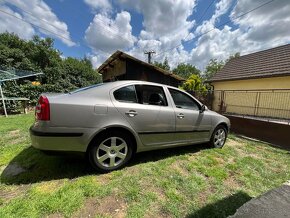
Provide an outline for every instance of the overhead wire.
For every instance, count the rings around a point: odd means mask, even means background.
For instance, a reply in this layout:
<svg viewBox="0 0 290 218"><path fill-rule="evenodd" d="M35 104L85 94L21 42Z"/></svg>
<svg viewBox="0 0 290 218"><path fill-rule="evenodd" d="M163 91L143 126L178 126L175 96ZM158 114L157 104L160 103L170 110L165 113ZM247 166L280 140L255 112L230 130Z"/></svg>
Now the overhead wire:
<svg viewBox="0 0 290 218"><path fill-rule="evenodd" d="M0 8L0 12L1 12L5 14L15 18L22 21L30 24L38 28L46 31L63 39L71 42L74 43L76 43L71 40L72 39L63 36L52 31L40 26L33 23L25 20L22 18L8 12L1 9Z"/></svg>
<svg viewBox="0 0 290 218"><path fill-rule="evenodd" d="M27 14L28 14L35 19L41 20L42 21L55 28L63 32L65 32L64 30L52 24L48 21L42 18L37 17L32 13L28 11L23 9L24 8L21 8L16 5L12 3L7 1L8 0L5 0L3 1L9 4L14 5L12 6L16 8L21 11L22 11Z"/></svg>
<svg viewBox="0 0 290 218"><path fill-rule="evenodd" d="M209 9L216 0L213 0L208 6L206 9L207 10L204 10L203 14L202 14L196 23L196 25L200 24L200 22L207 13ZM192 32L190 30L188 34L184 39L183 37L182 41L185 41Z"/></svg>
<svg viewBox="0 0 290 218"><path fill-rule="evenodd" d="M116 36L120 37L126 41L130 43L134 43L134 41L124 37L124 36L116 32L119 31L117 28L111 26L109 27L104 23L106 22L98 17L94 17L97 19L102 22L100 24L113 35ZM37 17L30 12L21 8L20 8L14 4L5 0L3 1L6 2L12 5L19 10L24 12L28 14L35 19L36 19L40 20L57 29L63 32L64 32L64 30L52 24L46 20L41 18ZM40 26L27 21L7 12L0 10L0 12L8 14L18 19L22 19L21 20L34 26L47 31L50 32L50 33L60 37L73 43L76 43L72 41L72 40L62 36L52 31L45 28L41 27ZM111 54L99 48L96 50L98 50L109 55L111 55ZM116 31L111 31L114 30ZM86 47L88 47L87 45Z"/></svg>
<svg viewBox="0 0 290 218"><path fill-rule="evenodd" d="M214 30L217 28L219 28L231 22L248 14L265 6L271 3L276 0L270 0L250 10L235 17L230 20L227 21L217 26L213 26L215 27L205 32L200 34L189 40L186 42L189 42L196 38L200 38L201 36L205 35ZM159 56L165 53L181 46L182 44L183 43L179 43L179 44L155 55L156 56L154 57Z"/></svg>
<svg viewBox="0 0 290 218"><path fill-rule="evenodd" d="M23 19L23 18L17 16L1 9L0 8L0 12L5 14L22 21L23 22L27 23L37 28L41 29L50 33L56 36L72 43L76 44L77 43L73 41L69 38L65 37L46 28L42 27L38 25ZM111 54L103 50L98 48L97 50L98 50L107 55L111 55ZM83 43L77 42L80 45L84 45ZM88 47L87 45L86 47Z"/></svg>

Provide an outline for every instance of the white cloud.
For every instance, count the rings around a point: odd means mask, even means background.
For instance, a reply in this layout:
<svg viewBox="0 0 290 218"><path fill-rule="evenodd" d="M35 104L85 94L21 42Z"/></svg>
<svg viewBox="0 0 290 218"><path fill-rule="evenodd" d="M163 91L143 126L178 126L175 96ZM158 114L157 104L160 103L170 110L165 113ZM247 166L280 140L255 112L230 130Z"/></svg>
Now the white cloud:
<svg viewBox="0 0 290 218"><path fill-rule="evenodd" d="M214 27L214 25L218 18L230 8L231 1L223 1L223 0L217 3L215 12L209 20L202 23L196 30L195 35L198 35L207 31L212 30L212 31L200 37L197 42L195 48L190 52L191 60L189 62L203 69L211 58L215 58L221 60L227 59L232 54L239 52L242 54L252 53L257 51L274 47L289 42L290 29L286 28L290 21L290 6L288 0L275 1L266 6L259 9L245 16L238 19L233 19L236 17L264 3L266 1L260 0L254 2L250 0L239 0L231 13L231 18L237 27L235 30L227 25L219 29ZM222 7L220 5L224 3Z"/></svg>
<svg viewBox="0 0 290 218"><path fill-rule="evenodd" d="M17 18L13 18L12 16L1 13L0 16L0 32L2 33L8 31L8 32L12 32L20 36L21 38L26 39L30 39L35 33L34 29L33 28L30 24L26 23L22 23ZM0 9L19 18L23 18L22 17L19 13L14 12L9 8L3 5L1 7L0 5ZM15 25L15 23L20 23L22 24L20 25Z"/></svg>
<svg viewBox="0 0 290 218"><path fill-rule="evenodd" d="M145 50L156 50L157 55L153 56L153 60L158 61L163 61L166 55L171 66L174 66L178 63L187 60L187 52L183 50L182 45L180 48L172 50L168 54L158 56L159 53L180 44L185 37L188 39L193 38L189 31L194 25L194 21L187 19L194 11L196 0L168 0L150 1L142 0L138 1L130 0L118 0L121 7L132 10L136 10L141 13L144 19L143 22L143 29L140 34L137 42L133 48L129 50L130 54L141 59L141 60L148 61L144 53Z"/></svg>
<svg viewBox="0 0 290 218"><path fill-rule="evenodd" d="M166 35L175 34L185 29L186 30L191 27L192 27L193 23L192 21L187 21L187 19L192 13L195 6L195 0L162 0L151 2L153 1L142 0L138 1L132 0L119 0L119 2L123 7L128 8L132 8L138 11L143 15L144 19L143 24L145 31L154 34L155 37L160 37Z"/></svg>
<svg viewBox="0 0 290 218"><path fill-rule="evenodd" d="M118 49L127 49L133 46L137 38L132 35L132 27L130 24L131 17L129 13L124 10L116 15L115 19L109 17L109 15L101 14L96 14L93 20L90 24L85 33L85 39L90 47L95 51L101 50L109 53L114 51Z"/></svg>
<svg viewBox="0 0 290 218"><path fill-rule="evenodd" d="M111 3L107 0L84 0L84 2L94 10L108 11L112 9L112 7Z"/></svg>
<svg viewBox="0 0 290 218"><path fill-rule="evenodd" d="M278 1L274 1L260 9L257 10L244 17L234 20L235 23L240 26L240 29L245 30L246 37L244 39L249 40L256 42L264 43L270 41L279 39L289 40L290 30L287 26L289 26L290 20L290 7L289 0L280 0ZM260 5L264 3L264 1L260 0L255 1L255 4L250 4L253 2L249 0L242 0L237 3L231 14L231 19L246 11L248 11L252 8Z"/></svg>
<svg viewBox="0 0 290 218"><path fill-rule="evenodd" d="M94 69L95 67L95 69L99 67L109 56L108 54L101 53L97 54L93 54L89 53L91 54L87 54L87 56L90 60L93 66Z"/></svg>
<svg viewBox="0 0 290 218"><path fill-rule="evenodd" d="M120 19L124 22L116 23L117 18L113 19L106 13L101 13L101 8L106 8L106 6L93 7L99 9L100 13L96 15L86 32L86 39L89 45L93 48L95 52L91 59L97 67L108 55L95 53L99 49L111 53L118 49L126 50L130 54L146 62L147 58L144 54L144 50L154 50L158 53L153 56L153 60L162 61L167 57L171 66L174 67L181 62L191 63L203 70L206 65L211 58L222 60L226 59L231 55L237 52L244 54L255 52L259 50L271 48L289 42L290 28L287 28L290 21L290 7L289 0L283 0L275 1L238 19L234 18L264 3L264 0L250 1L252 0L221 0L216 2L214 11L210 19L204 21L199 26L195 27L193 34L188 31L195 25L194 21L188 20L189 16L194 13L196 0L165 0L153 1L142 0L138 1L132 0L118 0L117 2L122 9L139 11L143 18L143 27L137 39L132 34L132 28L130 24L131 17L129 13L123 14ZM214 26L218 24L220 17L230 12L230 18L235 25L230 24L217 28ZM192 49L188 51L182 45L177 47L187 35L187 40L194 38L190 43L194 44ZM198 1L200 5L204 1ZM132 39L135 43L129 43ZM169 49L169 52L161 53ZM198 37L205 32L205 35ZM125 37L117 36L120 34Z"/></svg>
<svg viewBox="0 0 290 218"><path fill-rule="evenodd" d="M32 23L45 29L40 28L37 30L46 35L48 35L54 38L58 38L64 43L69 46L75 45L75 43L71 41L70 33L69 32L66 23L62 22L58 18L48 5L44 1L40 0L32 0L28 1L16 0L10 0L8 5L14 5L21 9L18 13L21 13L22 18L28 22ZM7 31L12 32L14 27L7 27ZM24 26L24 22L19 21L19 22L14 22L14 26L20 22ZM50 31L59 35L61 36L58 36L49 32ZM48 31L44 30L44 29L50 30ZM26 13L25 11L30 12Z"/></svg>

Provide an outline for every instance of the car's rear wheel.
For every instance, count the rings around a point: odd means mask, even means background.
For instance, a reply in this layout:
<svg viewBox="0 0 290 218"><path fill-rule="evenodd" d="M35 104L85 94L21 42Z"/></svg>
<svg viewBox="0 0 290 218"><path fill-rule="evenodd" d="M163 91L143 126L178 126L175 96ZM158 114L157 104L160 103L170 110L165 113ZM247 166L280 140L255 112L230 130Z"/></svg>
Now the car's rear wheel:
<svg viewBox="0 0 290 218"><path fill-rule="evenodd" d="M213 133L211 137L210 144L211 147L214 148L222 148L224 146L227 136L227 132L226 128L222 125L218 125L220 126L217 126Z"/></svg>
<svg viewBox="0 0 290 218"><path fill-rule="evenodd" d="M132 142L130 138L126 133L118 132L108 132L110 133L103 134L95 139L92 143L89 149L88 153L90 162L93 167L100 172L107 172L121 168L131 159L132 155Z"/></svg>

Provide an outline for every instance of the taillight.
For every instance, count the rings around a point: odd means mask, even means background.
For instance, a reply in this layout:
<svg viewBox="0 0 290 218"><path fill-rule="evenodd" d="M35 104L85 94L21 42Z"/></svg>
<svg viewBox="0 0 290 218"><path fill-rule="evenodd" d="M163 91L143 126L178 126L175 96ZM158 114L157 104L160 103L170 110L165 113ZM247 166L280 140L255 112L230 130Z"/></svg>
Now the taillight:
<svg viewBox="0 0 290 218"><path fill-rule="evenodd" d="M46 121L50 120L50 107L48 99L46 96L41 95L38 101L38 103L36 107L36 111L35 112L37 121L38 120L42 120Z"/></svg>

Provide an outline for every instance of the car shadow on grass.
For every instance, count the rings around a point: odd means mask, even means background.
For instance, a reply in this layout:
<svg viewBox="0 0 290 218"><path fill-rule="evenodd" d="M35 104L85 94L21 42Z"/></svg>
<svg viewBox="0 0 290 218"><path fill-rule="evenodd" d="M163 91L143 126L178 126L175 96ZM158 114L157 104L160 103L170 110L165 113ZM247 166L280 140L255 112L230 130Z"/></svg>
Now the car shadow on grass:
<svg viewBox="0 0 290 218"><path fill-rule="evenodd" d="M55 155L48 155L32 147L28 147L21 151L18 155L13 158L3 171L0 178L1 182L9 185L30 184L44 181L48 181L62 179L72 179L88 175L99 175L89 164L84 155L77 154ZM194 153L207 148L203 143L199 145L195 145L151 151L136 154L128 165L131 166L138 165L139 163L154 162L170 157L182 155L189 153Z"/></svg>
<svg viewBox="0 0 290 218"><path fill-rule="evenodd" d="M209 148L210 147L206 144L198 144L194 145L190 145L178 147L169 148L157 150L150 151L138 153L136 154L135 155L129 165L135 165L140 163L153 162L161 160L166 158L183 155L191 153L195 153Z"/></svg>
<svg viewBox="0 0 290 218"><path fill-rule="evenodd" d="M242 206L244 204L252 199L247 193L240 191L232 195L226 197L212 204L208 204L199 210L187 215L186 218L197 218L201 217L205 218L220 217L228 217L235 214L236 210Z"/></svg>

